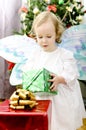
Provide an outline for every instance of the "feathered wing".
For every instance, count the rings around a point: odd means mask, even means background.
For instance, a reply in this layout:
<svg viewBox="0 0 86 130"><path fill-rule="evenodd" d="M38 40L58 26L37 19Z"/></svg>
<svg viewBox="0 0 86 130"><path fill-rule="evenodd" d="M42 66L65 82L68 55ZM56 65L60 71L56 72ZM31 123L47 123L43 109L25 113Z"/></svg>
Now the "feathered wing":
<svg viewBox="0 0 86 130"><path fill-rule="evenodd" d="M30 57L31 54L36 48L38 46L34 39L28 37L24 35L13 35L9 36L5 38L0 39L0 56L9 61L15 63L19 63L26 59Z"/></svg>
<svg viewBox="0 0 86 130"><path fill-rule="evenodd" d="M79 78L81 80L86 80L86 24L81 24L79 25L73 26L67 29L66 30L63 34L62 37L62 42L59 46L67 49L72 51L74 54L75 59L77 60L77 64L80 75Z"/></svg>

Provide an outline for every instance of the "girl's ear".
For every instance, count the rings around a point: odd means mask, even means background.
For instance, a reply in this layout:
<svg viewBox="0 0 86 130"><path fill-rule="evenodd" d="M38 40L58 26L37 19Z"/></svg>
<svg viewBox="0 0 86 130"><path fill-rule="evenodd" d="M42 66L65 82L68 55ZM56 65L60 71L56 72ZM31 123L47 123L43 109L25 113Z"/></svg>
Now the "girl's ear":
<svg viewBox="0 0 86 130"><path fill-rule="evenodd" d="M37 41L36 35L32 33L27 35Z"/></svg>

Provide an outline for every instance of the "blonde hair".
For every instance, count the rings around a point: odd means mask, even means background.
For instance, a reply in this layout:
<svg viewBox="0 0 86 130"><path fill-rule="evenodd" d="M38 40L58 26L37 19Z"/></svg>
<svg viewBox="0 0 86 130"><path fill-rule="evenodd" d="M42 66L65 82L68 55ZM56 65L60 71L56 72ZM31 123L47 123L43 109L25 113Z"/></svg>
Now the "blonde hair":
<svg viewBox="0 0 86 130"><path fill-rule="evenodd" d="M36 28L40 26L40 25L44 23L48 20L51 20L55 27L56 35L56 42L59 42L57 43L61 42L61 36L64 30L63 24L62 23L59 17L56 16L56 15L49 11L45 11L43 12L42 12L36 16L36 17L33 22L31 31L32 35L34 35L35 37Z"/></svg>

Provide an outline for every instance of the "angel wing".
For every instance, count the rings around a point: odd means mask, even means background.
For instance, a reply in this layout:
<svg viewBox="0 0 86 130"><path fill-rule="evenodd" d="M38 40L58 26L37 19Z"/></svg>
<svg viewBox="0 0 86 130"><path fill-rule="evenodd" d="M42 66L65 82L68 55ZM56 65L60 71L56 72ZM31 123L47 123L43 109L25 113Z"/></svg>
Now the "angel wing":
<svg viewBox="0 0 86 130"><path fill-rule="evenodd" d="M9 36L5 38L0 39L0 56L9 61L14 63L18 63L22 62L22 61L27 59L28 58L29 58L32 53L38 46L38 45L35 41L35 40L31 38L26 36L27 35L12 35L10 36Z"/></svg>
<svg viewBox="0 0 86 130"><path fill-rule="evenodd" d="M25 64L26 60L21 63L17 63L13 68L9 79L11 85L15 86L18 85L22 84L22 66Z"/></svg>
<svg viewBox="0 0 86 130"><path fill-rule="evenodd" d="M24 63L28 60L29 60L29 59L35 50L36 49L39 47L35 40L31 38L26 36L27 35L13 35L9 36L5 38L0 39L0 56L7 60L11 62L16 63L16 64L13 69L10 77L10 81L11 85L17 85L22 83L22 73L21 68Z"/></svg>
<svg viewBox="0 0 86 130"><path fill-rule="evenodd" d="M86 80L86 24L79 24L81 25L76 25L71 27L67 29L66 30L63 35L62 38L62 42L59 46L67 49L72 51L74 54L74 56L77 61L77 66L80 74L79 79L82 80Z"/></svg>

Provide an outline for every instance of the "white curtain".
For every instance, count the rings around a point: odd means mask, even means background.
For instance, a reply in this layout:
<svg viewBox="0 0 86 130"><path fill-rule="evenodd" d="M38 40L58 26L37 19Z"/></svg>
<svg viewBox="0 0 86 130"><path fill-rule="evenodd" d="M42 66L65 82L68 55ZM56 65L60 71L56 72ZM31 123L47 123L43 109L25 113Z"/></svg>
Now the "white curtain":
<svg viewBox="0 0 86 130"><path fill-rule="evenodd" d="M20 27L20 20L18 11L22 4L22 0L0 0L0 38L3 38L7 36L12 35L14 31L18 31ZM0 57L0 99L5 99L9 98L11 94L12 94L15 89L15 87L10 86L9 81L9 75L7 69L7 63L4 59Z"/></svg>
<svg viewBox="0 0 86 130"><path fill-rule="evenodd" d="M21 2L22 4L21 0L0 0L0 38L13 34L14 29L15 30L18 30L20 25L20 21L18 12L20 7L21 7Z"/></svg>

